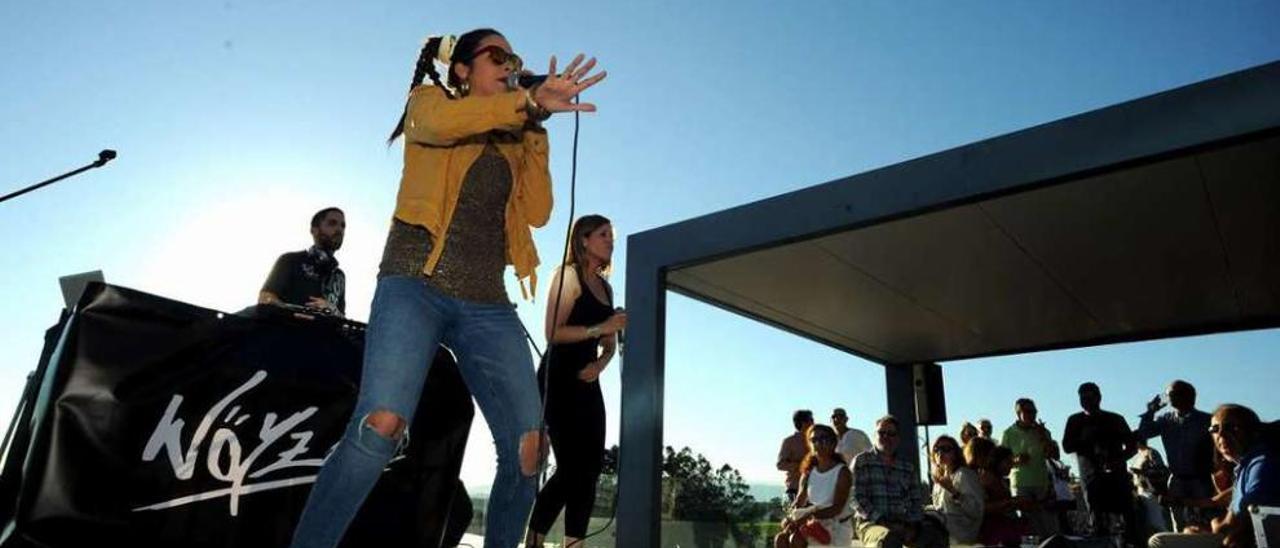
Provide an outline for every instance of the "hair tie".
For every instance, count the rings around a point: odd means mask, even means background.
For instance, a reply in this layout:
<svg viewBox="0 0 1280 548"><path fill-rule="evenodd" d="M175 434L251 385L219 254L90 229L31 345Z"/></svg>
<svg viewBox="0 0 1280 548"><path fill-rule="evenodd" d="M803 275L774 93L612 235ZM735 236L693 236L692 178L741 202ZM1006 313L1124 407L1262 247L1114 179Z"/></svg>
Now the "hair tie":
<svg viewBox="0 0 1280 548"><path fill-rule="evenodd" d="M437 51L436 60L447 67L451 65L453 52L457 42L456 36L452 35L443 35L438 37L441 41ZM429 37L428 40L432 39L437 37Z"/></svg>

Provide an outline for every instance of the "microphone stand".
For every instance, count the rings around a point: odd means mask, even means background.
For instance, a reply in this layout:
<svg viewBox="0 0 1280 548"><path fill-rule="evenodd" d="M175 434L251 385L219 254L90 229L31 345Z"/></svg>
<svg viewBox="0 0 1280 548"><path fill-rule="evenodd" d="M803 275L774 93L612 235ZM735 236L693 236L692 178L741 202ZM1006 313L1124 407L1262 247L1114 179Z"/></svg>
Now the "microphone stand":
<svg viewBox="0 0 1280 548"><path fill-rule="evenodd" d="M117 154L115 150L106 149L100 152L97 160L87 165L72 171L8 194L0 198L0 203L59 181L76 175L90 169L101 167L111 160L116 158Z"/></svg>

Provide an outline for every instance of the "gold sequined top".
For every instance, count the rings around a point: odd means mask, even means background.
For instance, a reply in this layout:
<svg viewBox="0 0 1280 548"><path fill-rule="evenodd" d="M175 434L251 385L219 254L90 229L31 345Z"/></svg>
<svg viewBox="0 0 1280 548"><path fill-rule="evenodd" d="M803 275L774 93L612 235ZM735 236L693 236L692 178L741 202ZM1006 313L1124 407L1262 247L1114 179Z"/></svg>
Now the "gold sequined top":
<svg viewBox="0 0 1280 548"><path fill-rule="evenodd" d="M404 128L404 164L393 217L427 229L436 242L421 269L430 276L451 240L444 236L452 221L463 179L484 149L492 144L503 154L512 170L513 185L506 208L506 259L512 266L526 298L537 290L536 268L539 263L531 229L547 224L552 208L552 194L548 161L547 133L528 119L524 91L505 92L490 96L471 95L451 100L438 85L417 85L410 93Z"/></svg>
<svg viewBox="0 0 1280 548"><path fill-rule="evenodd" d="M449 296L466 301L494 304L509 303L502 279L506 264L505 207L512 189L511 170L504 156L490 143L469 169L463 181L454 215L445 235L447 244L431 276L425 276L422 268L432 248L431 234L425 228L394 219L388 236L380 266L379 277L390 275L421 276L434 287Z"/></svg>

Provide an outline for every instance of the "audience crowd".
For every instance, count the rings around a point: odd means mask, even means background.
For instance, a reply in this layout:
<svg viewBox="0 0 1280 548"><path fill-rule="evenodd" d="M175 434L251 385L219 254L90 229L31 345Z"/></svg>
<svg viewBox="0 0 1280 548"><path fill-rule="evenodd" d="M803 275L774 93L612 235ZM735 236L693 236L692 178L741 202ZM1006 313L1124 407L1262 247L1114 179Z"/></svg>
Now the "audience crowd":
<svg viewBox="0 0 1280 548"><path fill-rule="evenodd" d="M997 436L989 418L963 423L956 437L939 435L928 448L929 473L924 483L915 463L898 456L902 435L900 420L888 414L874 421L872 435L853 427L846 409L833 409L830 426L815 423L811 410L797 410L793 415L794 433L782 442L777 465L785 475L789 511L774 542L775 548L802 548L810 546L935 547L954 545L987 546L1066 546L1068 542L1105 541L1108 546L1163 548L1255 547L1252 513L1255 508L1280 506L1280 441L1276 424L1265 423L1252 409L1228 402L1209 412L1197 408L1195 387L1179 379L1147 404L1133 430L1123 415L1102 408L1102 389L1091 381L1078 386L1080 411L1069 416L1059 442L1045 425L1032 398L1021 398L1013 403L1013 422ZM1061 459L1064 452L1075 456L1077 475ZM1148 445L1149 438L1160 437L1165 455Z"/></svg>

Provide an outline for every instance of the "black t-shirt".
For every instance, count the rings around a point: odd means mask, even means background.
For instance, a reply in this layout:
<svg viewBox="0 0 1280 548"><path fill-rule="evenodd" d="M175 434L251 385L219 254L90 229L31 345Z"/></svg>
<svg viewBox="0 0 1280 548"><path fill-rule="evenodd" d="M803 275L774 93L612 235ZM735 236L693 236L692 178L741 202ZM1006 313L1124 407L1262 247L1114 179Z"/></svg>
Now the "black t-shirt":
<svg viewBox="0 0 1280 548"><path fill-rule="evenodd" d="M1092 477L1104 471L1126 471L1126 460L1132 455L1131 451L1135 447L1130 429L1124 417L1112 412L1100 410L1092 415L1081 412L1073 414L1068 419L1063 438L1063 449L1067 452L1076 454L1079 460L1081 477L1087 481Z"/></svg>
<svg viewBox="0 0 1280 548"><path fill-rule="evenodd" d="M323 298L345 315L345 275L338 265L338 261L331 255L313 247L307 250L282 254L277 260L261 290L271 292L286 303L302 306L307 306L310 297Z"/></svg>

